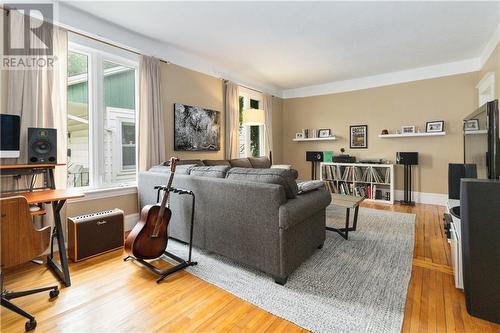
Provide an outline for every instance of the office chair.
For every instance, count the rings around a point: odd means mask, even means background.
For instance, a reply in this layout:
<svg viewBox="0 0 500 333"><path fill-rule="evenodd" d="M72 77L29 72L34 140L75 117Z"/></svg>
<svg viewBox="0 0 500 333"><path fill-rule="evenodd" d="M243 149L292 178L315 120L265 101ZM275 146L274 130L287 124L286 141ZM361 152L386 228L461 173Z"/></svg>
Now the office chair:
<svg viewBox="0 0 500 333"><path fill-rule="evenodd" d="M30 261L39 256L48 248L51 236L51 227L48 226L38 230L34 226L28 203L23 196L16 196L0 199L1 220L1 261L0 265L2 269ZM10 310L28 319L25 325L25 331L33 330L37 324L35 317L14 304L9 300L41 292L50 291L49 295L51 299L57 297L59 293L58 286L53 286L16 292L7 291L3 289L3 272L0 273L1 306L5 307Z"/></svg>

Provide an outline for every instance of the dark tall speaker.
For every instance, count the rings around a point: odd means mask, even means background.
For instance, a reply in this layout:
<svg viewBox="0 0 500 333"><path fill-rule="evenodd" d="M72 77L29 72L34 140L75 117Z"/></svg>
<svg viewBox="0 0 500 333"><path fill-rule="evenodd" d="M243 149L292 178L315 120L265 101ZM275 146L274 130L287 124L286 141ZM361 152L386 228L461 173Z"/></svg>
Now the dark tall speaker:
<svg viewBox="0 0 500 333"><path fill-rule="evenodd" d="M500 181L492 180L462 179L461 184L461 206L460 204L462 247L463 276L466 305L468 314L500 324L500 203Z"/></svg>
<svg viewBox="0 0 500 333"><path fill-rule="evenodd" d="M306 161L315 162L323 162L323 152L317 151L306 151Z"/></svg>
<svg viewBox="0 0 500 333"><path fill-rule="evenodd" d="M415 202L412 199L412 165L418 165L418 152L396 152L396 160L397 164L404 165L404 199L399 202L403 205L415 206Z"/></svg>
<svg viewBox="0 0 500 333"><path fill-rule="evenodd" d="M477 178L477 169L475 164L456 164L450 163L448 173L448 193L449 199L453 199L460 200L460 184L462 178Z"/></svg>
<svg viewBox="0 0 500 333"><path fill-rule="evenodd" d="M28 164L53 163L57 163L57 130L52 128L28 128Z"/></svg>
<svg viewBox="0 0 500 333"><path fill-rule="evenodd" d="M397 164L406 165L418 165L418 152L397 152L396 154L396 158Z"/></svg>

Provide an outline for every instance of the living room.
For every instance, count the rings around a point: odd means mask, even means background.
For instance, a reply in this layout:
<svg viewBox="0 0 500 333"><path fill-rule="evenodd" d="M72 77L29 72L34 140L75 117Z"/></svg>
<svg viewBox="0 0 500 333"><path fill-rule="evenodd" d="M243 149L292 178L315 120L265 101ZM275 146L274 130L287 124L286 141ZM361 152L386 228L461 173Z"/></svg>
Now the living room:
<svg viewBox="0 0 500 333"><path fill-rule="evenodd" d="M499 207L500 143L497 100L500 94L500 2L222 2L56 1L2 4L2 66L0 79L2 223L2 331L120 332L125 331L295 331L332 332L499 331Z"/></svg>

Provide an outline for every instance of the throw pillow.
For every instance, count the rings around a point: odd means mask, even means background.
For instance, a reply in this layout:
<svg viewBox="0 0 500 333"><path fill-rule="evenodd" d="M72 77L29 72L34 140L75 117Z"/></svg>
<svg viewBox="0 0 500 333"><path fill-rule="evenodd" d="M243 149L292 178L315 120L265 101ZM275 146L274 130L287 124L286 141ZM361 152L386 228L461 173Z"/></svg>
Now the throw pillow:
<svg viewBox="0 0 500 333"><path fill-rule="evenodd" d="M216 166L220 165L227 166L231 167L231 165L228 160L203 160L204 165L207 166Z"/></svg>
<svg viewBox="0 0 500 333"><path fill-rule="evenodd" d="M324 182L320 180L309 180L311 181L306 181L300 182L296 185L298 185L298 194L303 194L311 191L316 190L325 186Z"/></svg>
<svg viewBox="0 0 500 333"><path fill-rule="evenodd" d="M248 158L241 158L239 159L233 159L229 161L232 167L248 168L252 168L252 164L250 162Z"/></svg>
<svg viewBox="0 0 500 333"><path fill-rule="evenodd" d="M248 159L250 162L253 168L270 168L271 166L271 164L269 159L267 156L264 156L260 157L249 157Z"/></svg>

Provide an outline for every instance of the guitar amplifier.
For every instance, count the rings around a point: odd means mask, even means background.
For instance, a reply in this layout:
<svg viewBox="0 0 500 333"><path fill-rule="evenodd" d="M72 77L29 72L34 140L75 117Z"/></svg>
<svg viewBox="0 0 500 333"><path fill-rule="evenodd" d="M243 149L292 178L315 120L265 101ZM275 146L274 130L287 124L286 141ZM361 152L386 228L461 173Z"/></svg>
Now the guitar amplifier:
<svg viewBox="0 0 500 333"><path fill-rule="evenodd" d="M117 249L122 248L124 244L124 212L119 209L115 209L107 211L73 217L68 217L68 256L75 262L90 258Z"/></svg>

